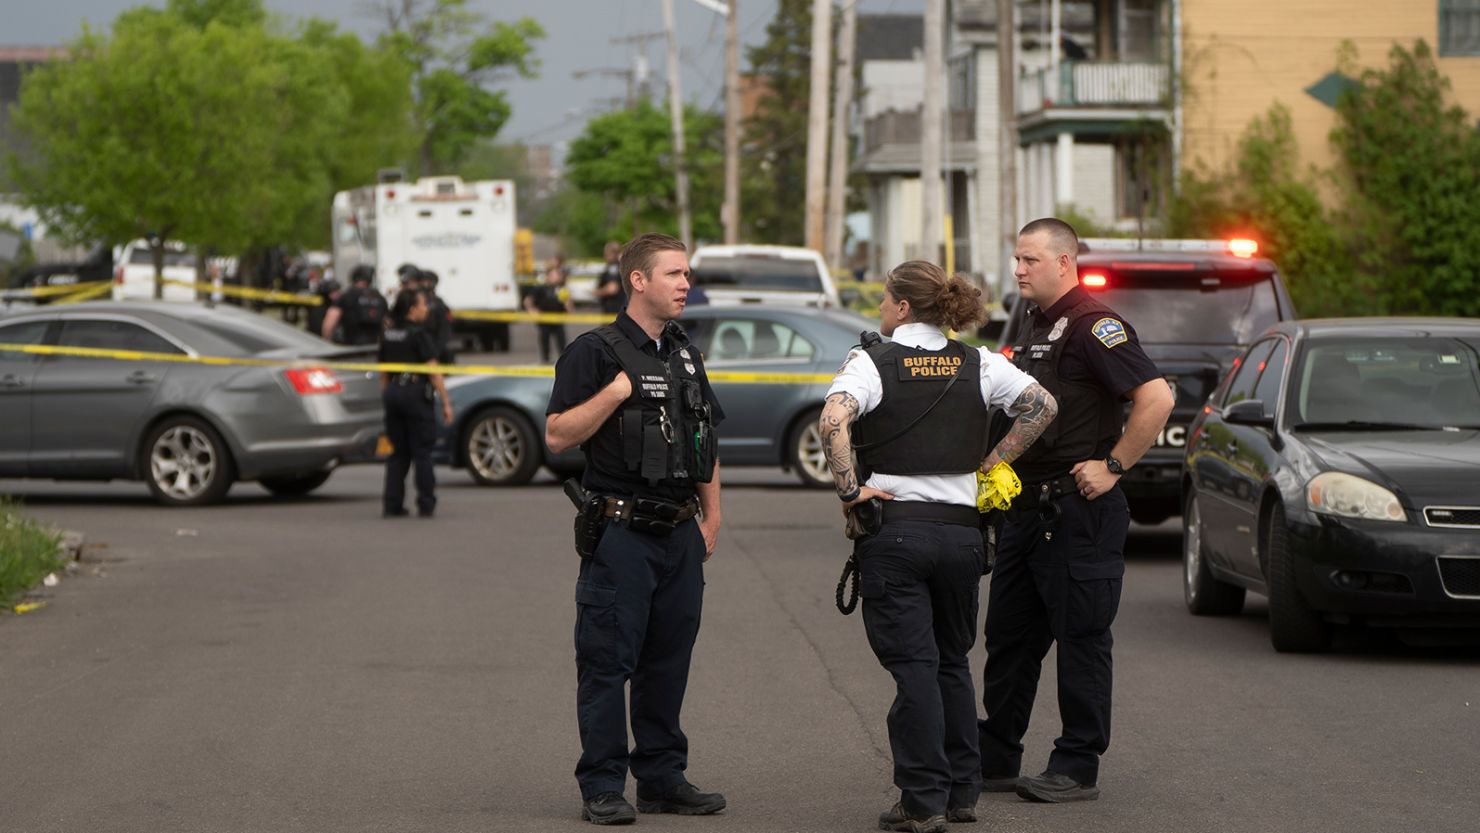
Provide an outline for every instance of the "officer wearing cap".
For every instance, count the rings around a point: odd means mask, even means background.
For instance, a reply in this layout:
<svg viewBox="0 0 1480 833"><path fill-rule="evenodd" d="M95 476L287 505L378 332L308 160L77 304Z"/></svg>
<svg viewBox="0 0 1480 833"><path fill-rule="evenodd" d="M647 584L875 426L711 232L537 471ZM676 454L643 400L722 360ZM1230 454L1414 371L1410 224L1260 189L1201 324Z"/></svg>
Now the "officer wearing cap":
<svg viewBox="0 0 1480 833"><path fill-rule="evenodd" d="M721 520L719 475L714 430L724 415L710 387L700 355L676 320L685 307L690 275L685 245L667 235L645 234L627 243L619 259L629 303L615 322L579 336L559 358L547 413L546 444L556 453L579 445L585 453L582 504L595 510L600 539L583 555L576 584L577 616L575 634L578 722L582 753L575 772L583 800L582 818L597 824L630 824L637 815L623 795L629 767L637 782L637 808L643 812L703 815L719 812L727 805L722 794L701 792L685 778L688 748L679 718L702 607L703 565L714 551ZM626 685L630 680L633 747L628 752Z"/></svg>
<svg viewBox="0 0 1480 833"><path fill-rule="evenodd" d="M895 678L897 693L887 721L899 801L878 818L881 830L939 833L950 822L973 822L980 786L975 693L967 658L976 636L980 577L986 569L975 473L1016 457L1054 419L1055 403L1042 387L999 354L947 338L943 328L963 331L985 318L979 289L931 263L911 260L889 272L880 309L881 333L894 339L887 344L865 335L864 344L852 352L826 396L820 424L823 446L846 512L877 498L883 525L866 529L856 548L865 630L878 660ZM1020 417L1011 432L988 451L989 408L1009 408ZM864 480L853 466L857 450Z"/></svg>
<svg viewBox="0 0 1480 833"><path fill-rule="evenodd" d="M418 275L420 287L427 297L429 306L429 314L425 326L435 342L439 364L454 364L455 358L452 346L453 330L453 315L446 302L435 292L440 280L436 272L429 270L419 270Z"/></svg>
<svg viewBox="0 0 1480 833"><path fill-rule="evenodd" d="M1110 743L1112 625L1120 599L1129 511L1118 481L1150 448L1174 406L1170 388L1141 348L1132 325L1078 284L1078 237L1070 225L1048 217L1027 224L1017 237L1015 277L1023 297L1036 307L1013 350L1014 363L1035 378L1058 400L1060 416L1015 465L1024 489L1008 511L991 580L985 630L986 660L983 691L986 718L979 726L984 790L1016 793L1027 801L1059 802L1097 799L1099 759ZM1063 729L1042 775L1020 777L1023 747L1043 659L1054 642L1057 646L1058 703Z"/></svg>

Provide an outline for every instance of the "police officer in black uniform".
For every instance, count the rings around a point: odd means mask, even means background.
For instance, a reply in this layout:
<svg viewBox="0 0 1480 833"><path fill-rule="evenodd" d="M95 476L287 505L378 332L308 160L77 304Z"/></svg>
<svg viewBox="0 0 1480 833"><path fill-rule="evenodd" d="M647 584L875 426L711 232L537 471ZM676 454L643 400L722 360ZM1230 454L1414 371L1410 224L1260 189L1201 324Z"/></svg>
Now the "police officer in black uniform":
<svg viewBox="0 0 1480 833"><path fill-rule="evenodd" d="M452 424L453 412L441 375L413 372L383 372L380 377L385 410L385 428L394 451L386 463L383 508L383 517L402 517L408 514L404 504L406 475L414 464L418 516L432 518L436 506L435 479L431 456L437 429L434 412L434 393L440 397L442 417L445 424ZM384 330L378 353L378 362L404 364L437 364L434 340L424 326L430 313L427 299L421 290L412 289L399 291L391 316L390 326Z"/></svg>
<svg viewBox="0 0 1480 833"><path fill-rule="evenodd" d="M1159 371L1141 349L1132 325L1078 284L1078 237L1069 225L1051 217L1027 224L1017 239L1015 275L1023 297L1037 306L1014 351L1014 363L1037 379L1058 401L1060 416L1015 465L1024 489L1007 513L991 581L985 629L986 660L983 697L987 717L979 726L984 788L1046 803L1097 799L1098 764L1110 738L1112 625L1120 599L1129 511L1118 481L1148 450L1172 410L1174 397ZM1057 642L1058 698L1062 730L1043 774L1019 778L1023 746L1044 656Z"/></svg>
<svg viewBox="0 0 1480 833"><path fill-rule="evenodd" d="M453 332L453 315L446 302L435 293L440 280L438 274L430 270L419 270L419 284L428 299L429 311L426 328L432 335L437 351L438 362L442 364L453 364L455 360L452 344Z"/></svg>
<svg viewBox="0 0 1480 833"><path fill-rule="evenodd" d="M621 244L611 240L605 246L604 252L605 264L603 270L600 274L594 291L603 313L615 314L621 310L626 301L619 259Z"/></svg>
<svg viewBox="0 0 1480 833"><path fill-rule="evenodd" d="M967 655L975 641L980 578L986 568L975 473L1019 454L1054 417L1054 402L1045 390L1001 355L947 338L942 328L965 330L985 318L979 290L931 263L912 260L889 272L880 309L882 334L894 337L888 344L866 336L862 348L852 352L830 388L819 424L825 453L846 511L854 510L857 560L865 629L877 658L896 680L897 694L887 722L900 801L879 817L880 829L928 833L943 831L948 822L973 822L980 789L976 700ZM1022 416L996 449L988 450L989 408L1009 408ZM851 461L856 448L864 482Z"/></svg>
<svg viewBox="0 0 1480 833"><path fill-rule="evenodd" d="M336 303L326 313L322 326L321 334L324 338L351 345L371 345L379 343L384 326L388 306L384 297L373 285L375 275L374 268L366 264L355 266L351 274L352 288L342 293Z"/></svg>
<svg viewBox="0 0 1480 833"><path fill-rule="evenodd" d="M578 536L577 551L583 556L576 585L577 618L575 633L578 721L583 753L575 771L583 799L582 818L597 824L623 824L635 821L635 811L623 796L629 766L636 780L639 810L704 816L726 807L722 794L701 792L686 780L687 742L679 720L702 604L703 564L713 552L721 522L719 475L714 430L724 415L708 383L700 355L676 320L684 308L690 271L684 244L666 235L646 234L626 244L620 259L630 303L615 323L581 335L560 357L547 414L546 442L554 453L580 445L587 461L579 496L589 537ZM630 680L634 749L628 753L626 685Z"/></svg>

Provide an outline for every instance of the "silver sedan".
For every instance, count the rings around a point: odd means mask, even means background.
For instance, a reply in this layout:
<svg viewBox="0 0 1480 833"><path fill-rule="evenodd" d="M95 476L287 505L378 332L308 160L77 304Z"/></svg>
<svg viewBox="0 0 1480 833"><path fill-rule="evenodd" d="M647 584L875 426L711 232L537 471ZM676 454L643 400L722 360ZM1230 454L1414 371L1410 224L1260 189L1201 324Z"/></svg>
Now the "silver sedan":
<svg viewBox="0 0 1480 833"><path fill-rule="evenodd" d="M301 360L291 367L248 367L42 355L0 349L0 476L81 480L142 479L162 504L195 505L220 500L236 480L255 480L276 495L303 495L322 485L339 463L372 458L382 431L383 411L374 374L331 370L312 363L365 357L278 322L237 308L173 304L100 302L45 308L0 319L0 344L52 345L182 355L258 359Z"/></svg>

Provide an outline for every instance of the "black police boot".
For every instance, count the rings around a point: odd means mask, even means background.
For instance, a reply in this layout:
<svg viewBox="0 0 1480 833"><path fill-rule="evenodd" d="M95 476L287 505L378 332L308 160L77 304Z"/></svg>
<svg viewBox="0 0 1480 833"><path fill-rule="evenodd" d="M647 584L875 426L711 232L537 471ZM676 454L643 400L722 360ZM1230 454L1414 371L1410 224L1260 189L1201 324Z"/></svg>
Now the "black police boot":
<svg viewBox="0 0 1480 833"><path fill-rule="evenodd" d="M905 831L905 833L944 833L947 828L946 816L938 815L931 816L925 819L919 819L909 816L903 808L901 803L897 802L892 808L880 814L878 826L880 830L891 831ZM974 808L972 814L974 820Z"/></svg>
<svg viewBox="0 0 1480 833"><path fill-rule="evenodd" d="M636 812L620 792L610 791L599 794L583 803L581 815L582 819L598 825L622 825L631 824L636 821Z"/></svg>
<svg viewBox="0 0 1480 833"><path fill-rule="evenodd" d="M1099 788L1092 784L1082 784L1067 776L1049 771L1045 771L1041 775L1021 778L1016 790L1017 795L1025 800L1044 803L1058 803L1094 800L1098 798L1100 793Z"/></svg>
<svg viewBox="0 0 1480 833"><path fill-rule="evenodd" d="M726 799L721 793L704 793L692 784L682 782L664 792L649 791L639 784L637 792L637 808L644 813L667 813L683 815L707 815L717 813L726 808Z"/></svg>
<svg viewBox="0 0 1480 833"><path fill-rule="evenodd" d="M982 792L1003 793L1012 793L1016 791L1020 780L1019 775L997 775L983 774Z"/></svg>
<svg viewBox="0 0 1480 833"><path fill-rule="evenodd" d="M949 808L947 812L946 818L949 823L976 823L978 819L975 806L958 807Z"/></svg>

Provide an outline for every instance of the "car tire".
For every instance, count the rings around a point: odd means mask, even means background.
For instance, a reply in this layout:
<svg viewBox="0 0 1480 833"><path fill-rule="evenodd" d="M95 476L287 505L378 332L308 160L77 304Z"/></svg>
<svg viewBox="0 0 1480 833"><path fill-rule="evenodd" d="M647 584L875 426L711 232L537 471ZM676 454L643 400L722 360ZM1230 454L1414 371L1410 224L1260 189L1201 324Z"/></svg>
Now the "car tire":
<svg viewBox="0 0 1480 833"><path fill-rule="evenodd" d="M829 468L823 451L821 434L818 426L821 415L821 408L806 413L795 422L788 434L787 445L787 457L789 465L804 485L811 488L835 488L836 484Z"/></svg>
<svg viewBox="0 0 1480 833"><path fill-rule="evenodd" d="M1284 653L1308 653L1325 651L1331 644L1332 628L1319 614L1308 606L1298 589L1295 560L1289 550L1285 513L1281 504L1275 503L1270 510L1265 541L1268 568L1269 610L1271 642L1276 651Z"/></svg>
<svg viewBox="0 0 1480 833"><path fill-rule="evenodd" d="M307 495L321 486L328 480L332 472L325 471L306 475L265 477L259 479L259 484L276 497L301 497Z"/></svg>
<svg viewBox="0 0 1480 833"><path fill-rule="evenodd" d="M1246 593L1244 588L1221 581L1213 576L1207 561L1207 550L1202 541L1202 528L1198 498L1195 491L1190 491L1183 514L1183 559L1184 601L1190 613L1201 616L1228 615L1239 614L1243 609Z"/></svg>
<svg viewBox="0 0 1480 833"><path fill-rule="evenodd" d="M223 498L235 479L235 469L227 446L218 433L208 424L199 418L181 415L166 418L150 431L143 446L140 467L145 480L156 500L169 506L195 506L215 503Z"/></svg>
<svg viewBox="0 0 1480 833"><path fill-rule="evenodd" d="M543 447L529 420L516 410L506 406L493 406L477 412L468 422L462 434L463 458L474 481L481 486L515 486L529 482L542 463Z"/></svg>

